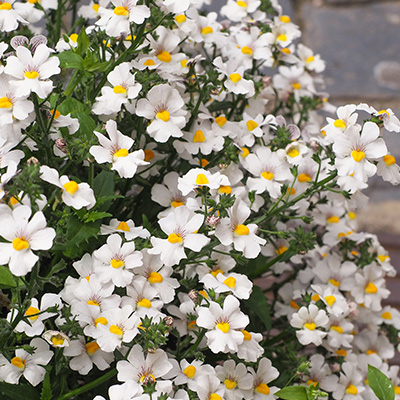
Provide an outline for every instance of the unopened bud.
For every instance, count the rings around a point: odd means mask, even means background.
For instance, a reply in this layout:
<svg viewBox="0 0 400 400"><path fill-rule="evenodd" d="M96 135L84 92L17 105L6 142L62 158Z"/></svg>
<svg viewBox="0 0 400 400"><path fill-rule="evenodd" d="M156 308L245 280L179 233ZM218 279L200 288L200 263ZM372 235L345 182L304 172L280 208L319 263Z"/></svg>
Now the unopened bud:
<svg viewBox="0 0 400 400"><path fill-rule="evenodd" d="M157 349L155 348L149 348L148 351L148 353L152 354L156 353ZM155 381L153 380L153 381L147 383L152 383Z"/></svg>
<svg viewBox="0 0 400 400"><path fill-rule="evenodd" d="M216 227L220 222L220 218L218 216L214 215L213 215L206 218L206 224L211 227Z"/></svg>
<svg viewBox="0 0 400 400"><path fill-rule="evenodd" d="M269 87L271 85L272 81L271 77L267 76L264 76L262 79L262 83L264 88Z"/></svg>
<svg viewBox="0 0 400 400"><path fill-rule="evenodd" d="M317 141L313 140L310 141L310 148L311 146L312 150L317 151L319 149L319 145Z"/></svg>
<svg viewBox="0 0 400 400"><path fill-rule="evenodd" d="M191 300L195 303L197 304L198 300L198 292L193 289L189 291L188 295Z"/></svg>
<svg viewBox="0 0 400 400"><path fill-rule="evenodd" d="M350 312L349 313L350 318L355 319L357 318L359 313L358 309L358 305L354 302L349 302L348 304Z"/></svg>
<svg viewBox="0 0 400 400"><path fill-rule="evenodd" d="M173 326L174 322L174 318L170 316L167 316L163 318L163 320L166 326L169 327Z"/></svg>
<svg viewBox="0 0 400 400"><path fill-rule="evenodd" d="M212 89L210 92L211 95L218 96L219 94L219 90L215 88L216 89Z"/></svg>
<svg viewBox="0 0 400 400"><path fill-rule="evenodd" d="M219 163L218 166L221 170L224 169L225 169L229 166L227 164L223 163Z"/></svg>
<svg viewBox="0 0 400 400"><path fill-rule="evenodd" d="M27 160L27 164L29 165L34 164L32 165L37 165L39 164L39 160L35 157L31 157Z"/></svg>
<svg viewBox="0 0 400 400"><path fill-rule="evenodd" d="M339 372L341 371L341 367L339 363L332 363L330 366L331 371L334 373Z"/></svg>
<svg viewBox="0 0 400 400"><path fill-rule="evenodd" d="M65 154L67 154L67 145L65 139L61 138L57 138L59 139L56 139L55 144L58 149Z"/></svg>

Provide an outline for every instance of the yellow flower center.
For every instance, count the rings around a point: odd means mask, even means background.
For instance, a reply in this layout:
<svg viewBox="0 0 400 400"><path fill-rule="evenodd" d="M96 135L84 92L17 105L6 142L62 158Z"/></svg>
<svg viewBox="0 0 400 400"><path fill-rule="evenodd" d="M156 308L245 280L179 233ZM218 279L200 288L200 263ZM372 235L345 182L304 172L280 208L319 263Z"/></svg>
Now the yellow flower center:
<svg viewBox="0 0 400 400"><path fill-rule="evenodd" d="M154 66L155 64L154 60L150 59L149 59L145 61L144 64L146 66Z"/></svg>
<svg viewBox="0 0 400 400"><path fill-rule="evenodd" d="M292 83L292 85L293 89L298 90L302 89L301 88L301 84L297 82L296 82Z"/></svg>
<svg viewBox="0 0 400 400"><path fill-rule="evenodd" d="M241 148L242 152L240 155L244 158L246 158L250 153L249 149L245 147L243 147Z"/></svg>
<svg viewBox="0 0 400 400"><path fill-rule="evenodd" d="M277 40L279 41L286 42L287 40L287 36L285 34L281 34L277 36Z"/></svg>
<svg viewBox="0 0 400 400"><path fill-rule="evenodd" d="M288 247L284 246L279 246L277 250L276 248L276 253L277 255L281 255L282 254L288 250Z"/></svg>
<svg viewBox="0 0 400 400"><path fill-rule="evenodd" d="M388 255L378 255L378 257L379 261L383 262L390 258Z"/></svg>
<svg viewBox="0 0 400 400"><path fill-rule="evenodd" d="M95 300L91 300L87 301L87 304L90 305L98 306L99 308L100 304Z"/></svg>
<svg viewBox="0 0 400 400"><path fill-rule="evenodd" d="M38 315L34 315L37 314L41 311L39 309L31 306L32 307L29 307L25 313L25 316L28 316L31 321L34 321L38 319Z"/></svg>
<svg viewBox="0 0 400 400"><path fill-rule="evenodd" d="M339 326L335 325L332 325L330 329L335 331L341 334L343 333L343 328Z"/></svg>
<svg viewBox="0 0 400 400"><path fill-rule="evenodd" d="M383 157L384 161L387 166L390 166L396 163L396 160L394 156L390 155L387 155ZM0 100L1 102L1 98Z"/></svg>
<svg viewBox="0 0 400 400"><path fill-rule="evenodd" d="M110 263L113 268L117 269L124 266L124 262L122 260L116 259L112 259Z"/></svg>
<svg viewBox="0 0 400 400"><path fill-rule="evenodd" d="M204 134L202 130L196 130L196 131L193 138L193 142L196 143L202 143L206 141L205 135Z"/></svg>
<svg viewBox="0 0 400 400"><path fill-rule="evenodd" d="M310 63L315 60L314 56L310 56L306 58L306 63Z"/></svg>
<svg viewBox="0 0 400 400"><path fill-rule="evenodd" d="M219 193L224 194L231 194L232 192L232 188L229 186L227 186L221 185L218 190Z"/></svg>
<svg viewBox="0 0 400 400"><path fill-rule="evenodd" d="M260 383L256 388L256 392L266 395L268 395L270 393L270 389L266 383Z"/></svg>
<svg viewBox="0 0 400 400"><path fill-rule="evenodd" d="M282 48L281 51L285 54L291 54L291 50L287 48Z"/></svg>
<svg viewBox="0 0 400 400"><path fill-rule="evenodd" d="M144 298L137 302L137 304L139 307L147 308L150 308L152 304L151 301L145 298Z"/></svg>
<svg viewBox="0 0 400 400"><path fill-rule="evenodd" d="M29 248L29 244L25 239L23 236L19 238L18 237L13 240L12 243L14 249L18 251L20 251Z"/></svg>
<svg viewBox="0 0 400 400"><path fill-rule="evenodd" d="M320 300L320 296L317 294L315 294L312 296L312 300L315 302L316 302Z"/></svg>
<svg viewBox="0 0 400 400"><path fill-rule="evenodd" d="M238 225L237 225L234 231L236 234L240 236L247 235L249 234L249 229L246 225L240 224Z"/></svg>
<svg viewBox="0 0 400 400"><path fill-rule="evenodd" d="M264 171L266 172L262 172L261 175L264 179L268 180L272 180L274 178L274 174L273 173L269 171Z"/></svg>
<svg viewBox="0 0 400 400"><path fill-rule="evenodd" d="M99 324L103 325L107 325L108 323L107 319L104 317L100 317L96 319L95 320L95 326L97 326Z"/></svg>
<svg viewBox="0 0 400 400"><path fill-rule="evenodd" d="M280 18L281 22L287 23L291 22L291 21L290 17L286 15L282 15Z"/></svg>
<svg viewBox="0 0 400 400"><path fill-rule="evenodd" d="M98 11L100 7L99 4L93 4L92 8L95 12L99 12Z"/></svg>
<svg viewBox="0 0 400 400"><path fill-rule="evenodd" d="M373 354L377 354L377 351L370 349L366 351L366 354L369 355Z"/></svg>
<svg viewBox="0 0 400 400"><path fill-rule="evenodd" d="M327 222L330 223L338 223L340 221L339 217L335 216L330 216L332 217L327 218Z"/></svg>
<svg viewBox="0 0 400 400"><path fill-rule="evenodd" d="M122 6L119 6L114 9L114 14L121 16L128 16L129 14L129 12L127 8Z"/></svg>
<svg viewBox="0 0 400 400"><path fill-rule="evenodd" d="M233 277L229 277L223 281L224 284L228 286L228 287L232 289L235 288L236 284L236 279Z"/></svg>
<svg viewBox="0 0 400 400"><path fill-rule="evenodd" d="M392 319L392 314L390 312L387 311L383 313L382 312L381 316L383 319L390 320Z"/></svg>
<svg viewBox="0 0 400 400"><path fill-rule="evenodd" d="M78 191L79 187L76 181L70 181L63 185L63 186L65 190L68 194L72 195Z"/></svg>
<svg viewBox="0 0 400 400"><path fill-rule="evenodd" d="M69 36L71 37L69 37L72 42L76 43L78 38L78 34L74 33Z"/></svg>
<svg viewBox="0 0 400 400"><path fill-rule="evenodd" d="M248 131L252 131L253 130L259 126L258 123L257 124L254 120L250 120L246 123Z"/></svg>
<svg viewBox="0 0 400 400"><path fill-rule="evenodd" d="M186 21L187 20L186 16L182 14L183 15L178 15L175 17L175 21L180 24Z"/></svg>
<svg viewBox="0 0 400 400"><path fill-rule="evenodd" d="M161 61L167 63L169 63L170 62L172 58L170 53L169 52L164 50L165 51L163 51L157 55L157 58Z"/></svg>
<svg viewBox="0 0 400 400"><path fill-rule="evenodd" d="M182 60L180 62L182 68L186 68L187 66L187 64L188 60L186 59Z"/></svg>
<svg viewBox="0 0 400 400"><path fill-rule="evenodd" d="M248 341L252 339L252 335L247 331L245 330L243 330L241 331L244 337L243 339L244 341Z"/></svg>
<svg viewBox="0 0 400 400"><path fill-rule="evenodd" d="M336 351L336 353L339 357L340 356L346 357L347 355L347 351L343 349L340 349Z"/></svg>
<svg viewBox="0 0 400 400"><path fill-rule="evenodd" d="M347 394L356 395L357 395L358 391L356 387L354 385L350 384L351 385L347 386L346 391Z"/></svg>
<svg viewBox="0 0 400 400"><path fill-rule="evenodd" d="M209 399L207 400L223 400L222 397L215 393L212 393L209 397Z"/></svg>
<svg viewBox="0 0 400 400"><path fill-rule="evenodd" d="M224 333L228 333L230 329L230 324L225 322L222 322L217 324L217 328L221 330Z"/></svg>
<svg viewBox="0 0 400 400"><path fill-rule="evenodd" d="M12 103L11 99L7 97L1 97L0 100L0 108L11 108L13 104Z"/></svg>
<svg viewBox="0 0 400 400"><path fill-rule="evenodd" d="M210 272L215 278L219 273L223 273L224 272L220 269L216 269Z"/></svg>
<svg viewBox="0 0 400 400"><path fill-rule="evenodd" d="M158 112L156 116L157 116L157 119L159 119L165 122L168 122L170 119L170 113L168 111L164 110L163 110L159 112Z"/></svg>
<svg viewBox="0 0 400 400"><path fill-rule="evenodd" d="M310 379L307 381L307 385L309 386L311 385L315 386L319 383L317 381Z"/></svg>
<svg viewBox="0 0 400 400"><path fill-rule="evenodd" d="M312 330L312 331L316 329L316 324L312 322L313 323L305 323L304 326L306 329L311 330Z"/></svg>
<svg viewBox="0 0 400 400"><path fill-rule="evenodd" d="M146 150L144 150L145 155L144 159L147 163L148 162L154 158L155 157L155 153L152 150L148 149Z"/></svg>
<svg viewBox="0 0 400 400"><path fill-rule="evenodd" d="M65 339L60 335L55 335L51 338L51 342L52 342L54 346L62 346L64 343Z"/></svg>
<svg viewBox="0 0 400 400"><path fill-rule="evenodd" d="M182 243L183 240L180 234L177 234L173 233L168 236L168 241L171 243Z"/></svg>
<svg viewBox="0 0 400 400"><path fill-rule="evenodd" d="M17 367L22 370L23 369L25 368L25 360L23 360L19 357L15 357L11 359L11 364Z"/></svg>
<svg viewBox="0 0 400 400"><path fill-rule="evenodd" d="M215 118L215 122L221 127L223 127L227 121L227 120L225 116L219 116Z"/></svg>
<svg viewBox="0 0 400 400"><path fill-rule="evenodd" d="M238 6L245 8L247 8L247 3L244 1L238 0L237 3Z"/></svg>
<svg viewBox="0 0 400 400"><path fill-rule="evenodd" d="M237 387L237 382L229 379L225 379L224 383L226 388L230 390L231 390Z"/></svg>
<svg viewBox="0 0 400 400"><path fill-rule="evenodd" d="M209 26L202 28L201 32L203 35L207 35L213 33L213 28Z"/></svg>
<svg viewBox="0 0 400 400"><path fill-rule="evenodd" d="M252 49L250 48L251 47L245 46L241 48L241 52L244 54L248 55L252 55L253 53Z"/></svg>
<svg viewBox="0 0 400 400"><path fill-rule="evenodd" d="M292 307L294 309L298 309L301 307L293 300L291 300L289 304L291 308Z"/></svg>
<svg viewBox="0 0 400 400"><path fill-rule="evenodd" d="M330 296L326 296L325 299L326 303L330 306L331 306L336 302L336 298L332 295L328 295Z"/></svg>
<svg viewBox="0 0 400 400"><path fill-rule="evenodd" d="M114 93L119 94L126 94L127 92L126 88L120 85L116 85L115 87L114 85L113 91Z"/></svg>
<svg viewBox="0 0 400 400"><path fill-rule="evenodd" d="M130 229L128 225L125 221L120 221L116 229L119 230L125 231L126 232L130 232Z"/></svg>
<svg viewBox="0 0 400 400"><path fill-rule="evenodd" d="M298 181L302 183L311 181L311 179L310 175L302 173L298 177Z"/></svg>
<svg viewBox="0 0 400 400"><path fill-rule="evenodd" d="M334 126L338 128L344 129L346 128L346 124L343 120L339 119L337 119L336 121L335 119Z"/></svg>
<svg viewBox="0 0 400 400"><path fill-rule="evenodd" d="M234 83L235 83L239 82L242 78L240 74L238 73L233 73L229 75L229 79Z"/></svg>
<svg viewBox="0 0 400 400"><path fill-rule="evenodd" d="M400 387L398 386L394 386L394 390L396 395L400 395Z"/></svg>
<svg viewBox="0 0 400 400"><path fill-rule="evenodd" d="M195 183L198 185L204 185L209 184L209 181L205 175L205 174L200 173L199 175L198 173Z"/></svg>
<svg viewBox="0 0 400 400"><path fill-rule="evenodd" d="M359 149L355 150L354 149L351 153L352 158L357 162L361 162L365 157L365 153Z"/></svg>
<svg viewBox="0 0 400 400"><path fill-rule="evenodd" d="M288 156L292 158L294 158L300 155L299 151L295 148L291 148L293 149L290 149L287 153Z"/></svg>
<svg viewBox="0 0 400 400"><path fill-rule="evenodd" d="M196 368L192 365L190 365L184 369L183 372L189 379L193 379L195 375L196 371Z"/></svg>
<svg viewBox="0 0 400 400"><path fill-rule="evenodd" d="M172 201L171 204L172 207L175 208L179 207L184 205L184 202L180 201L176 200L178 201Z"/></svg>
<svg viewBox="0 0 400 400"><path fill-rule="evenodd" d="M148 281L152 284L156 283L160 283L163 282L163 277L160 273L153 271L149 274L148 279Z"/></svg>
<svg viewBox="0 0 400 400"><path fill-rule="evenodd" d="M123 334L123 331L116 325L112 325L109 327L109 331L114 334L120 336L124 335Z"/></svg>
<svg viewBox="0 0 400 400"><path fill-rule="evenodd" d="M378 290L376 286L371 282L370 282L366 285L365 290L365 292L369 294L373 294L377 293Z"/></svg>
<svg viewBox="0 0 400 400"><path fill-rule="evenodd" d="M338 287L340 286L340 282L334 279L330 279L329 282L331 284L334 286Z"/></svg>
<svg viewBox="0 0 400 400"><path fill-rule="evenodd" d="M123 148L124 149L120 149L114 153L114 157L120 158L118 157L124 157L128 156L129 153L128 150Z"/></svg>
<svg viewBox="0 0 400 400"><path fill-rule="evenodd" d="M11 4L7 2L4 2L0 4L0 10L10 10L12 9L12 5Z"/></svg>
<svg viewBox="0 0 400 400"><path fill-rule="evenodd" d="M25 77L29 79L35 79L39 77L39 73L35 71L26 71L24 74ZM4 3L0 5L0 9L2 9L1 7L5 5L3 4L7 4L9 3Z"/></svg>
<svg viewBox="0 0 400 400"><path fill-rule="evenodd" d="M92 341L92 342L87 343L85 347L86 348L86 352L90 355L92 355L100 348L96 341Z"/></svg>

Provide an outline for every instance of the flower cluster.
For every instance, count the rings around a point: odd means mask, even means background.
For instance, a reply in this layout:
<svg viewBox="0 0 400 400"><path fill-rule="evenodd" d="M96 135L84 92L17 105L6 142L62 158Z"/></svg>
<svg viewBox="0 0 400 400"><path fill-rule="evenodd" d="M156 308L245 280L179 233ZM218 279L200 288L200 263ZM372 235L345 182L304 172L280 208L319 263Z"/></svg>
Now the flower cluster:
<svg viewBox="0 0 400 400"><path fill-rule="evenodd" d="M365 188L374 174L394 185L400 184L400 169L382 137L382 130L400 133L400 122L390 109L378 111L366 104L333 107L323 91L324 60L299 41L301 33L275 0L228 0L219 12L227 20L219 22L216 13L203 12L209 0L102 0L85 5L75 1L0 2L0 122L0 301L3 320L0 325L0 395L8 396L10 389L33 400L41 398L133 399L272 400L291 381L317 398L324 390L336 400L368 400L372 393L367 378L369 364L390 376L400 397L399 368L387 364L397 351L400 326L400 312L384 303L389 295L385 278L396 275L388 254L374 235L358 231L357 214L366 204ZM319 110L337 118L320 116Z"/></svg>

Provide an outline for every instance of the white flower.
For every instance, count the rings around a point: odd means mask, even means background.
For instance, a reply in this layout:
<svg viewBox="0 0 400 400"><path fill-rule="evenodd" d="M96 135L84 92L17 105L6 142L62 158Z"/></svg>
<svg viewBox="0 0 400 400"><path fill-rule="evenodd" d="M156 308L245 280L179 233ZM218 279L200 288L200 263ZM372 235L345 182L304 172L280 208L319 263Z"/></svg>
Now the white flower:
<svg viewBox="0 0 400 400"><path fill-rule="evenodd" d="M280 375L277 369L273 367L271 361L266 358L262 358L259 362L257 372L255 372L253 368L249 367L249 371L253 377L253 395L254 400L273 400L277 397L273 394L280 389L274 386L272 387L268 387L268 383L276 379Z"/></svg>
<svg viewBox="0 0 400 400"><path fill-rule="evenodd" d="M13 4L16 0L9 0L1 3L2 7L0 10L0 31L5 32L9 32L13 31L17 29L19 24L20 23L24 25L28 25L28 21L23 18L20 12L13 9Z"/></svg>
<svg viewBox="0 0 400 400"><path fill-rule="evenodd" d="M85 207L88 209L92 208L96 202L93 191L87 183L78 183L70 179L65 175L59 177L59 174L57 170L44 165L40 167L41 179L54 185L62 189L62 199L66 205L78 209Z"/></svg>
<svg viewBox="0 0 400 400"><path fill-rule="evenodd" d="M228 295L224 301L223 309L218 303L211 301L209 307L199 307L198 310L197 326L205 328L209 330L206 334L207 339L207 344L212 352L216 353L223 352L237 352L239 345L243 342L244 337L241 331L249 324L249 318L240 311L240 303L234 296Z"/></svg>
<svg viewBox="0 0 400 400"><path fill-rule="evenodd" d="M0 376L4 377L4 381L11 384L18 384L21 376L24 376L27 381L33 386L37 386L44 379L46 372L45 367L49 362L53 356L53 352L49 350L48 344L40 338L33 338L29 344L31 346L37 349L31 354L21 348L15 351L15 357L12 358L10 363L0 367Z"/></svg>
<svg viewBox="0 0 400 400"><path fill-rule="evenodd" d="M320 389L330 392L334 391L338 382L338 377L334 374L332 372L329 366L324 357L320 354L315 354L311 356L310 360L309 375L304 377L307 385L314 384L315 386L318 382Z"/></svg>
<svg viewBox="0 0 400 400"><path fill-rule="evenodd" d="M140 226L136 227L133 220L130 219L126 221L120 221L116 219L112 219L108 225L101 225L100 234L104 235L108 235L116 232L123 233L126 240L130 241L135 239L138 237L143 238L148 238L150 234L148 230Z"/></svg>
<svg viewBox="0 0 400 400"><path fill-rule="evenodd" d="M104 135L94 131L94 133L99 140L101 146L92 146L89 151L94 156L96 161L100 164L110 162L112 165L111 169L117 171L121 178L131 178L134 176L139 165L148 165L148 162L144 161L145 155L144 151L142 150L135 151L130 154L128 150L134 145L134 140L118 131L116 122L112 120L109 120L106 125L106 130L110 138L108 140Z"/></svg>
<svg viewBox="0 0 400 400"><path fill-rule="evenodd" d="M379 138L380 132L378 127L375 123L368 121L363 126L361 133L354 127L347 129L346 134L338 135L335 140L333 145L333 149L337 156L335 163L336 168L337 166L339 176L347 176L351 175L361 182L366 182L368 178L374 175L377 169L375 165L371 162L380 158L387 154L387 149L385 143L382 138Z"/></svg>
<svg viewBox="0 0 400 400"><path fill-rule="evenodd" d="M198 378L196 382L193 386L193 390L195 391L199 398L199 400L223 400L225 391L218 378L213 374L206 374L208 375L203 375Z"/></svg>
<svg viewBox="0 0 400 400"><path fill-rule="evenodd" d="M23 276L30 272L39 258L32 250L49 250L52 246L56 234L54 228L46 228L46 221L42 212L36 212L30 220L32 210L27 206L21 206L16 208L11 212L6 205L4 207L9 210L0 212L2 222L0 225L0 236L10 243L0 243L0 265L9 264L10 271L17 276Z"/></svg>
<svg viewBox="0 0 400 400"><path fill-rule="evenodd" d="M322 339L328 334L316 328L320 327L324 328L329 324L329 319L326 314L325 310L319 310L317 306L311 303L308 307L301 307L299 311L293 315L291 320L290 325L301 330L296 331L296 335L298 339L301 344L306 345L312 343L318 346L322 344Z"/></svg>
<svg viewBox="0 0 400 400"><path fill-rule="evenodd" d="M49 331L45 331L42 335L42 338L46 340L52 347L69 347L71 341L69 337L64 333L59 331L53 330L47 330Z"/></svg>
<svg viewBox="0 0 400 400"><path fill-rule="evenodd" d="M362 393L365 389L363 382L363 378L355 363L351 362L346 362L342 364L342 371L340 375L339 383L337 384L336 388L332 394L335 400L359 400L363 399Z"/></svg>
<svg viewBox="0 0 400 400"><path fill-rule="evenodd" d="M111 36L116 37L122 34L130 34L130 23L141 24L150 16L150 9L145 5L137 5L138 0L112 0L112 4L116 7L112 10L106 9L102 7L98 11L101 17L95 24L105 29L106 33Z"/></svg>
<svg viewBox="0 0 400 400"><path fill-rule="evenodd" d="M259 342L263 339L263 335L261 333L249 332L245 330L241 330L244 338L243 343L238 346L237 356L242 359L248 362L255 362L263 355L264 351L263 347L259 346Z"/></svg>
<svg viewBox="0 0 400 400"><path fill-rule="evenodd" d="M200 214L192 214L187 207L183 206L175 209L163 219L159 220L159 224L164 233L168 235L167 239L151 237L151 241L153 248L149 250L149 254L160 254L160 257L166 266L172 266L179 263L180 260L187 257L184 250L185 247L193 251L198 252L211 241L203 234L194 233L199 230L203 223L204 216Z"/></svg>
<svg viewBox="0 0 400 400"><path fill-rule="evenodd" d="M248 299L252 290L253 285L251 281L244 275L236 273L229 273L228 275L224 275L221 273L217 273L215 277L212 273L206 275L199 281L205 284L206 289L213 289L217 293L232 292L234 296L240 299Z"/></svg>
<svg viewBox="0 0 400 400"><path fill-rule="evenodd" d="M52 50L44 44L40 44L36 49L33 55L25 46L18 46L16 52L16 56L12 56L8 57L5 72L18 80L10 80L11 85L15 87L15 96L27 96L32 92L36 93L42 99L46 98L50 93L53 88L53 83L49 78L53 75L60 73L59 60L57 57L49 57Z"/></svg>
<svg viewBox="0 0 400 400"><path fill-rule="evenodd" d="M147 97L140 99L137 103L136 114L145 118L151 121L147 128L149 135L154 138L157 142L164 143L171 137L179 137L183 136L182 129L186 123L186 117L187 112L184 108L184 102L177 90L166 84L155 85L147 94Z"/></svg>
<svg viewBox="0 0 400 400"><path fill-rule="evenodd" d="M100 349L100 348L96 341L91 341L86 343L85 339L82 335L78 340L72 340L70 346L64 349L63 354L68 357L72 357L69 363L69 366L72 370L77 371L82 375L87 375L93 367L93 363L100 370L106 370L114 359L113 353L107 353Z"/></svg>
<svg viewBox="0 0 400 400"><path fill-rule="evenodd" d="M364 103L360 103L362 104L357 105L357 109L365 111L377 117L382 120L385 128L386 129L391 132L400 132L400 123L399 119L395 116L394 112L389 108L378 111L374 108Z"/></svg>
<svg viewBox="0 0 400 400"><path fill-rule="evenodd" d="M220 223L216 228L215 235L223 245L227 246L233 243L235 249L243 252L244 257L249 258L256 258L261 250L260 245L264 245L266 241L255 234L258 228L256 224L252 224L244 225L244 223L249 217L251 212L244 202L237 198L233 207L228 212L230 218L222 218Z"/></svg>
<svg viewBox="0 0 400 400"><path fill-rule="evenodd" d="M161 349L157 349L154 353L148 353L146 357L145 356L142 348L139 344L135 344L130 352L126 360L119 361L117 364L118 375L117 377L120 382L134 381L140 389L141 384L147 384L150 378L156 385L156 390L168 393L172 390L172 381L162 379L173 367L171 363L169 362L167 354Z"/></svg>
<svg viewBox="0 0 400 400"><path fill-rule="evenodd" d="M125 287L132 281L133 275L132 269L142 265L142 255L139 251L135 251L135 246L134 242L129 242L122 244L122 238L117 234L113 234L107 238L107 243L103 245L100 249L94 251L93 256L101 263L96 268L96 274L101 282L106 283L112 281L115 286L120 287Z"/></svg>
<svg viewBox="0 0 400 400"><path fill-rule="evenodd" d="M211 189L218 189L221 185L226 186L230 186L230 183L228 177L217 172L213 174L209 171L205 170L201 168L193 168L182 177L178 179L178 188L185 197L192 191L197 188L207 187Z"/></svg>

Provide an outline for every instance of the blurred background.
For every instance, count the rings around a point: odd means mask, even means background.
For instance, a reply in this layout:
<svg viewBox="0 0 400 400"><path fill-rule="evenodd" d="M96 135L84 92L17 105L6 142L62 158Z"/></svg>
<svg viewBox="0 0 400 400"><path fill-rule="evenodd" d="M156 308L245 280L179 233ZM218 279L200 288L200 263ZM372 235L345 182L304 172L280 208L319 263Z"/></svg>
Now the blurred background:
<svg viewBox="0 0 400 400"><path fill-rule="evenodd" d="M279 4L283 7L283 13L290 16L293 22L299 25L303 35L300 42L311 48L327 62L327 67L323 74L325 79L331 103L338 105L366 103L379 110L391 108L400 119L400 0L280 0ZM361 229L377 234L383 246L389 251L392 263L397 269L399 276L388 281L388 288L393 292L388 302L400 309L400 189L400 185L394 186L378 177L369 181L370 186L366 192L370 199L368 209L358 215L358 221ZM390 151L400 164L400 133L387 133L384 137ZM226 0L213 0L210 10L219 11Z"/></svg>

